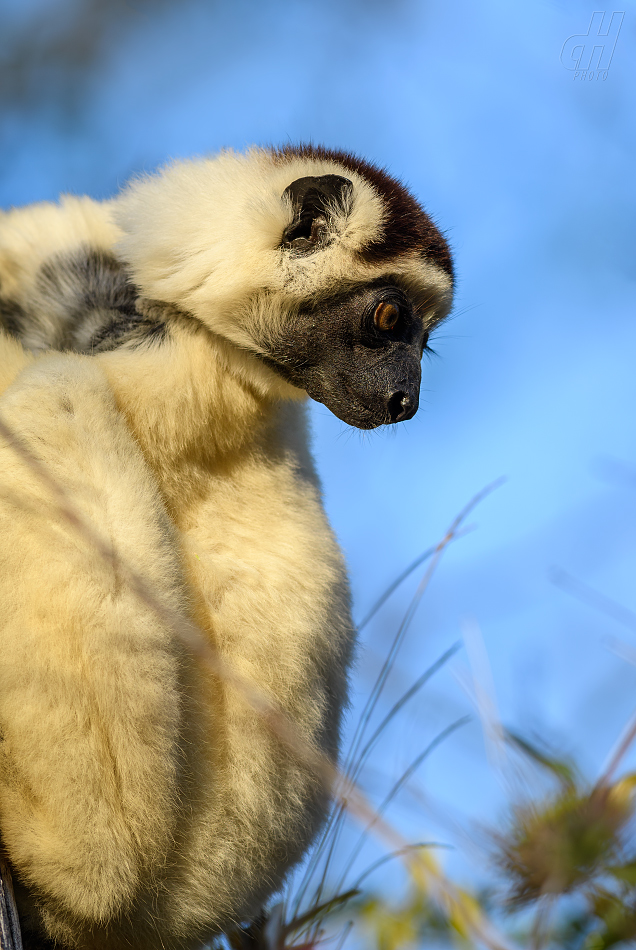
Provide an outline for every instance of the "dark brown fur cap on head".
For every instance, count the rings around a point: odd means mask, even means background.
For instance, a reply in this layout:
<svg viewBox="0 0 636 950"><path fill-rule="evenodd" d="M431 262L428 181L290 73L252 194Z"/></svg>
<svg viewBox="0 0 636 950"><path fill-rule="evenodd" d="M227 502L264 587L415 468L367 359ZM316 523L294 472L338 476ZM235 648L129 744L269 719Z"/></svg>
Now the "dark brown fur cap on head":
<svg viewBox="0 0 636 950"><path fill-rule="evenodd" d="M411 251L419 251L425 259L435 264L453 280L454 274L450 249L445 239L430 217L402 184L385 171L350 153L307 144L301 144L296 146L289 145L273 150L274 158L283 161L299 158L333 161L365 178L385 201L387 210L382 237L369 243L357 253L360 259L369 264L380 264Z"/></svg>

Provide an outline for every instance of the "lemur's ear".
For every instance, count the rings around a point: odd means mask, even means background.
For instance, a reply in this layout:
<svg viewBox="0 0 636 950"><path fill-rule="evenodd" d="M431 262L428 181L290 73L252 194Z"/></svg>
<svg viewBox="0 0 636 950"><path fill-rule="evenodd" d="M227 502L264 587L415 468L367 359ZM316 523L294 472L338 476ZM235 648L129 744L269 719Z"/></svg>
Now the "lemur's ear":
<svg viewBox="0 0 636 950"><path fill-rule="evenodd" d="M281 246L292 250L295 254L302 255L309 254L325 243L327 235L327 220L329 211L336 207L344 207L353 189L352 182L345 177L330 174L321 176L309 176L297 179L286 188L282 197L289 199L295 212L293 221L284 231Z"/></svg>

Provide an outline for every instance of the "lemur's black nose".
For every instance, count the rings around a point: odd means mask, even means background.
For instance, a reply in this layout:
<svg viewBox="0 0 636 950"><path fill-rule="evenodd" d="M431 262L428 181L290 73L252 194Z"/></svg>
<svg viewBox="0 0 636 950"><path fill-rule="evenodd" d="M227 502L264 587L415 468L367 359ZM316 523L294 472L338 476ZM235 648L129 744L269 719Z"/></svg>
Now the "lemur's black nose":
<svg viewBox="0 0 636 950"><path fill-rule="evenodd" d="M413 417L417 410L418 406L418 400L413 398L409 393L403 391L399 391L392 394L387 401L387 409L390 422L395 423L407 420Z"/></svg>

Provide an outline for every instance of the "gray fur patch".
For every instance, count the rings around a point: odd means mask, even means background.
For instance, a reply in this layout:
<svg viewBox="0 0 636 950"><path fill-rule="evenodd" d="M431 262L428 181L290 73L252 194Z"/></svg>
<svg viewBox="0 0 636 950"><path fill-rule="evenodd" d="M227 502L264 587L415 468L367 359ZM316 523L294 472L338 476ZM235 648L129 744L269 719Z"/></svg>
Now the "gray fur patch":
<svg viewBox="0 0 636 950"><path fill-rule="evenodd" d="M15 301L10 299L4 299L0 297L0 327L10 334L20 339L20 337L27 318L23 307Z"/></svg>
<svg viewBox="0 0 636 950"><path fill-rule="evenodd" d="M0 324L19 339L27 349L38 352L50 349L83 353L101 352L125 346L162 343L167 334L165 306L142 300L124 265L107 251L84 247L71 254L55 255L43 263L22 304L0 299Z"/></svg>

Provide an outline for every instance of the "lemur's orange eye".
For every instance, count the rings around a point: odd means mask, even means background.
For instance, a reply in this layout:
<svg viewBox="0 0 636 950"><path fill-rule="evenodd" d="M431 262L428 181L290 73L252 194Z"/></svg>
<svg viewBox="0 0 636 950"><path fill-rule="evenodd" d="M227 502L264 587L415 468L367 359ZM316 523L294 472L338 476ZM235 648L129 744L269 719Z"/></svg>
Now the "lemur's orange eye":
<svg viewBox="0 0 636 950"><path fill-rule="evenodd" d="M400 316L398 308L392 304L385 301L379 304L376 309L374 315L374 323L377 329L381 331L391 331L396 325Z"/></svg>

